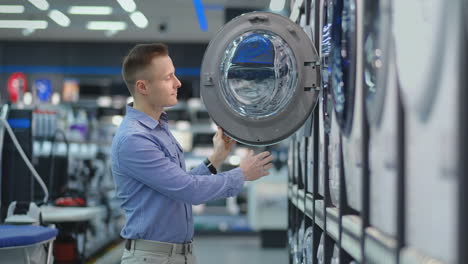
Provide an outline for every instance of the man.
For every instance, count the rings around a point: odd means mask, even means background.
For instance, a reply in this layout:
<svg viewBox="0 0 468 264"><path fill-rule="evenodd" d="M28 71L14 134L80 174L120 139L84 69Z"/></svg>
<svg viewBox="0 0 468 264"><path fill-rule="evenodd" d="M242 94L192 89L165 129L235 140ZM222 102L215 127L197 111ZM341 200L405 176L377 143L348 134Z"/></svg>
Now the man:
<svg viewBox="0 0 468 264"><path fill-rule="evenodd" d="M194 233L192 213L192 205L204 203L208 201L237 195L242 189L244 181L251 181L267 175L267 170L272 167L270 155L267 151L254 156L252 151L243 159L238 168L214 175L231 150L232 140L223 139L223 130L219 128L213 139L214 147L213 153L206 161L190 171L186 173L182 149L168 129L167 118L164 108L177 104L177 91L182 85L175 75L173 63L164 44L156 43L136 45L124 60L122 74L128 88L134 100L133 105L129 104L126 109L126 115L113 140L112 149L112 169L116 187L116 194L126 215L126 223L120 235L126 240L122 263L195 263L191 243Z"/></svg>

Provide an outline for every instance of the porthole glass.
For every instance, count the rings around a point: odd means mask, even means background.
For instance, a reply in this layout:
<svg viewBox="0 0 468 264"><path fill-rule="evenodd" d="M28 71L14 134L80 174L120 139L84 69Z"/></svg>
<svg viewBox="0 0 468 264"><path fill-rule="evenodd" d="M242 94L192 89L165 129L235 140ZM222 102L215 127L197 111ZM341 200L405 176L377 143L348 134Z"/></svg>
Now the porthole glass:
<svg viewBox="0 0 468 264"><path fill-rule="evenodd" d="M377 9L378 5L378 1L372 1L367 4L369 12L366 21L365 28L366 36L365 34L364 53L364 85L367 93L367 100L372 101L376 95L377 91L377 86L376 82L377 74L377 70L382 66L381 55L381 50L377 47L378 37L378 31L379 19Z"/></svg>
<svg viewBox="0 0 468 264"><path fill-rule="evenodd" d="M296 60L293 52L284 40L273 32L257 30L247 32L236 38L228 47L224 54L220 67L221 76L220 81L220 85L224 100L231 109L241 116L256 120L267 118L275 115L284 109L289 103L293 97L298 81L298 72L296 68Z"/></svg>
<svg viewBox="0 0 468 264"><path fill-rule="evenodd" d="M352 120L354 95L355 89L355 79L356 71L355 67L356 61L356 8L354 0L337 1L333 6L333 10L334 18L331 33L333 41L331 45L330 63L331 65L331 92L333 99L335 111L338 123L345 134L349 133Z"/></svg>

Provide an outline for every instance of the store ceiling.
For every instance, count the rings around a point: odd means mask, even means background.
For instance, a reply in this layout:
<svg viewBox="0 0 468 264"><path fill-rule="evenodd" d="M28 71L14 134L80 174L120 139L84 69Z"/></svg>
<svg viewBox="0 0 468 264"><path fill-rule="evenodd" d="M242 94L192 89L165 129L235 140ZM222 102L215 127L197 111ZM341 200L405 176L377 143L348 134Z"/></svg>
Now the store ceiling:
<svg viewBox="0 0 468 264"><path fill-rule="evenodd" d="M125 11L123 7L118 1L128 1L125 0L10 0L0 0L0 40L29 40L68 41L149 41L184 42L208 42L225 22L225 8L245 8L259 10L265 10L269 4L270 0L156 0L133 0L136 6L133 12ZM70 14L70 6L99 6L108 7L107 11L112 10L108 15L86 15ZM87 27L90 21L105 21L120 22L117 26L125 29L119 30L88 30ZM131 14L140 11L149 22L145 27L144 18L139 28L131 18ZM51 10L57 10L69 18L61 22L64 26L59 25L51 16ZM22 8L18 7L20 13L4 13L8 10L4 5L24 6L24 11L20 12ZM21 25L24 23L28 23L38 21L37 25ZM206 20L206 29L202 26ZM4 28L9 26L15 28ZM4 25L5 21L9 25ZM106 22L106 26L111 24Z"/></svg>

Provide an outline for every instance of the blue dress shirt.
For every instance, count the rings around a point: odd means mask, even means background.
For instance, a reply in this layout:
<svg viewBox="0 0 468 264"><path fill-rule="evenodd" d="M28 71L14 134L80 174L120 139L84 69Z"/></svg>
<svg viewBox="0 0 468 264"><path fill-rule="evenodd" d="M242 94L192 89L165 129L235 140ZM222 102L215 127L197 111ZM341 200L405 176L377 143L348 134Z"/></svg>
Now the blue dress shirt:
<svg viewBox="0 0 468 264"><path fill-rule="evenodd" d="M122 237L128 239L141 239L175 243L184 243L192 240L194 233L192 210L192 205L204 203L208 201L237 195L242 189L244 182L244 177L239 167L213 176L203 163L186 173L183 152L181 147L168 129L166 113L162 113L159 122L142 112L128 105L126 109L126 115L117 131L112 144L112 171L116 187L116 194L126 215L126 222L121 232Z"/></svg>

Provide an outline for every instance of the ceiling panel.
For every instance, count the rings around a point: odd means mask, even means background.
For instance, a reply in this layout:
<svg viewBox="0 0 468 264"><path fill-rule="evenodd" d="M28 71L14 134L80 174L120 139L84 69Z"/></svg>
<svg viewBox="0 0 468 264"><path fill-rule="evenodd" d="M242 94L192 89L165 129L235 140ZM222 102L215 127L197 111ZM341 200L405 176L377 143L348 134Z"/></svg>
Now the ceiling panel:
<svg viewBox="0 0 468 264"><path fill-rule="evenodd" d="M208 42L225 22L224 8L247 8L259 10L263 10L269 5L269 0L203 0L203 7L209 29L205 32L200 29L193 2L189 0L135 0L137 10L142 12L149 21L148 27L142 29L137 27L131 20L128 13L122 9L116 0L47 0L50 6L49 10L43 11L34 6L27 0L1 0L0 5L24 5L26 11L21 14L6 14L0 13L0 20L46 20L48 25L46 29L27 30L23 29L8 29L0 28L0 40L58 40L81 41L149 41L184 42ZM114 11L109 15L78 15L68 14L68 9L70 5L99 6L110 6ZM122 21L127 23L127 29L120 31L92 31L85 29L88 21ZM60 26L47 16L50 9L56 9L67 15L71 20L70 26L66 27Z"/></svg>

